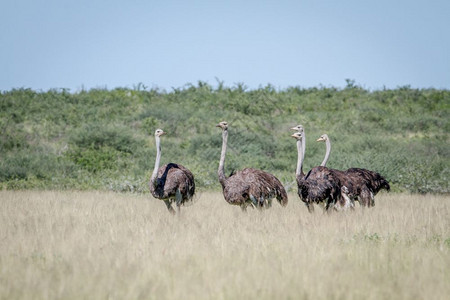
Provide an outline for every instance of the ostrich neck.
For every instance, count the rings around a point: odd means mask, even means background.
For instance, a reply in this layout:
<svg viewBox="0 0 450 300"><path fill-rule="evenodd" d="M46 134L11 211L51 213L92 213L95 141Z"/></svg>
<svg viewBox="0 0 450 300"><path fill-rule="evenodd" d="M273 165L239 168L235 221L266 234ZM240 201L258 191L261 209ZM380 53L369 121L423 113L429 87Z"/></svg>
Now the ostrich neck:
<svg viewBox="0 0 450 300"><path fill-rule="evenodd" d="M302 140L297 140L297 144L298 156L296 172L296 176L304 176L303 169L303 156L304 158L303 145Z"/></svg>
<svg viewBox="0 0 450 300"><path fill-rule="evenodd" d="M326 153L324 159L320 165L325 167L330 155L331 149L331 143L328 137L326 140Z"/></svg>
<svg viewBox="0 0 450 300"><path fill-rule="evenodd" d="M303 128L302 137L302 141L301 139L302 145L302 160L304 161L305 154L306 150L306 138L304 129Z"/></svg>
<svg viewBox="0 0 450 300"><path fill-rule="evenodd" d="M155 178L156 179L160 163L161 153L160 141L160 137L156 136L155 136L157 152L156 157L154 169L151 177L151 181L154 182Z"/></svg>
<svg viewBox="0 0 450 300"><path fill-rule="evenodd" d="M221 154L218 171L219 182L221 183L222 187L224 187L226 179L226 177L224 172L225 154L226 156L227 145L228 131L226 128L222 133L222 147Z"/></svg>

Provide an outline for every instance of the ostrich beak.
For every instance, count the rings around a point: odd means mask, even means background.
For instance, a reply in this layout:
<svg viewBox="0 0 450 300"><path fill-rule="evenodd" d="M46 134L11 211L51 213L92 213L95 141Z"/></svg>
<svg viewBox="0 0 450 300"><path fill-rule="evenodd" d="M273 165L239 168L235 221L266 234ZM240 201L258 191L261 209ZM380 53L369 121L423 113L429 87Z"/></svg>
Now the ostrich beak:
<svg viewBox="0 0 450 300"><path fill-rule="evenodd" d="M297 140L298 135L296 134L292 134L291 136L292 138L296 138Z"/></svg>
<svg viewBox="0 0 450 300"><path fill-rule="evenodd" d="M316 142L320 142L325 140L321 137L317 139Z"/></svg>

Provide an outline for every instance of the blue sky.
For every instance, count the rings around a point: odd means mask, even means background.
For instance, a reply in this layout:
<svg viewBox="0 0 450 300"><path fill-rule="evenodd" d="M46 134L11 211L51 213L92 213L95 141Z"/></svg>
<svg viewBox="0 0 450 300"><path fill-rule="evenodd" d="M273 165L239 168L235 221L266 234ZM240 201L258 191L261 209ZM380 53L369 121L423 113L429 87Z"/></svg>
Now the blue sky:
<svg viewBox="0 0 450 300"><path fill-rule="evenodd" d="M15 88L30 88L44 91L53 88L68 88L74 92L84 89L99 88L133 87L140 83L148 87L157 87L169 91L189 83L196 85L199 80L216 86L219 79L227 86L243 83L251 90L270 83L279 90L290 86L313 87L318 85L341 87L346 85L346 79L351 79L364 88L372 89L393 88L408 85L414 88L450 88L450 1L379 0L375 1L353 0L329 1L297 0L221 1L129 0L125 1L105 0L3 0L0 4L0 91Z"/></svg>

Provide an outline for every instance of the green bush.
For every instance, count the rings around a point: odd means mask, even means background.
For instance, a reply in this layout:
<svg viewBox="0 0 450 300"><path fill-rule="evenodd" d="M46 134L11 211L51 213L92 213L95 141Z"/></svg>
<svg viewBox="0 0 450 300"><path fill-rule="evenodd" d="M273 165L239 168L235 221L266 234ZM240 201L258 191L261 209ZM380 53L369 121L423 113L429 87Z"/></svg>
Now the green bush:
<svg viewBox="0 0 450 300"><path fill-rule="evenodd" d="M294 174L297 157L295 142L290 136L290 127L301 123L306 128L307 148L304 167L305 172L321 163L325 152L325 145L314 141L325 132L332 140L332 152L328 165L333 168L342 169L360 167L378 171L390 181L394 191L406 191L422 193L449 193L450 151L448 146L450 127L450 91L430 89L417 90L407 86L391 90L368 91L360 87L352 80L348 80L346 88L322 87L307 88L295 87L279 90L270 85L251 91L241 82L230 88L219 82L217 89L204 82L175 89L169 92L157 89L148 90L141 84L132 89L118 88L113 90L97 89L72 93L64 89L39 92L27 89L0 92L0 186L4 188L105 189L119 191L146 192L148 180L153 168L156 152L153 134L156 128L161 128L168 133L162 138L162 163L175 162L183 164L194 172L198 189L219 189L217 170L221 147L221 130L214 126L220 121L225 120L230 124L229 144L225 167L227 173L247 166L267 170L281 179L286 186L295 186Z"/></svg>

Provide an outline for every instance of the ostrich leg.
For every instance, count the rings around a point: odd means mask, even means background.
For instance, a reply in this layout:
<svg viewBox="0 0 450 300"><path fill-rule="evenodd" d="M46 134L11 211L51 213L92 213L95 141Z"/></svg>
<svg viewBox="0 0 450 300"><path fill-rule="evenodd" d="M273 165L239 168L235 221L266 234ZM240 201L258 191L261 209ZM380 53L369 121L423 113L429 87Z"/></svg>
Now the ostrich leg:
<svg viewBox="0 0 450 300"><path fill-rule="evenodd" d="M180 191L178 188L176 191L176 202L178 213L180 213L180 208L182 200L182 196Z"/></svg>
<svg viewBox="0 0 450 300"><path fill-rule="evenodd" d="M363 208L367 206L370 207L371 202L370 197L371 192L370 191L368 188L363 188L360 194L360 204Z"/></svg>
<svg viewBox="0 0 450 300"><path fill-rule="evenodd" d="M171 214L175 215L175 211L172 207L171 205L171 201L169 199L165 199L164 202L166 205L168 209Z"/></svg>

